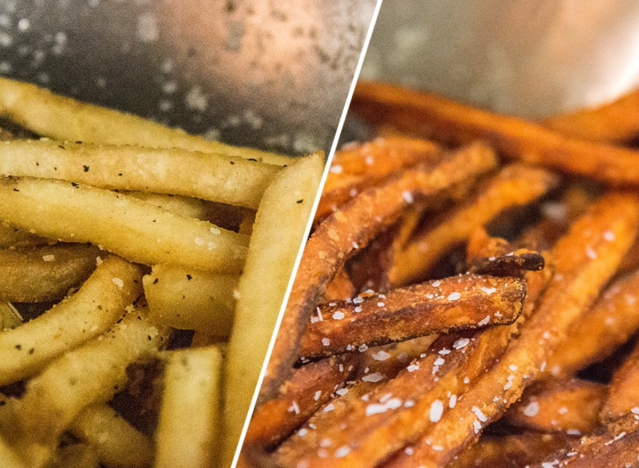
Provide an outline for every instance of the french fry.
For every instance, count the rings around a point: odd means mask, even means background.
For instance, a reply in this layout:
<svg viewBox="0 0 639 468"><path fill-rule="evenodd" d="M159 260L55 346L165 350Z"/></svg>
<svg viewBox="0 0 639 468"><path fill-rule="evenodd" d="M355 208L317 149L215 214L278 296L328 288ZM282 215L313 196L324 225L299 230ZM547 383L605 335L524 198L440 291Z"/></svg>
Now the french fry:
<svg viewBox="0 0 639 468"><path fill-rule="evenodd" d="M8 223L0 222L0 248L4 249L9 248L22 248L53 244L56 241L49 240L15 227L10 226Z"/></svg>
<svg viewBox="0 0 639 468"><path fill-rule="evenodd" d="M513 426L540 432L549 432L560 431L575 435L588 434L600 425L599 414L608 390L607 386L599 383L576 379L556 380L543 381L526 389L520 401L511 406L501 420Z"/></svg>
<svg viewBox="0 0 639 468"><path fill-rule="evenodd" d="M266 403L258 408L254 412L244 443L262 447L274 446L289 435L323 405L331 399L333 393L353 375L357 362L357 357L352 355L328 358L308 365L295 370L279 397Z"/></svg>
<svg viewBox="0 0 639 468"><path fill-rule="evenodd" d="M99 255L99 248L88 245L68 244L38 247L33 249L13 250L0 250L0 277L4 279L0 284L0 301L25 302L48 302L60 300L68 293L70 289L82 283L91 273L95 269L96 259Z"/></svg>
<svg viewBox="0 0 639 468"><path fill-rule="evenodd" d="M446 198L446 192L458 184L470 185L475 178L493 169L496 163L495 156L489 148L481 144L476 144L449 155L435 165L420 165L406 170L379 186L368 189L356 197L341 211L336 213L319 226L306 245L280 327L288 332L279 335L275 342L260 392L263 400L276 395L278 388L290 373L297 356L298 345L314 304L324 291L325 287L337 274L347 260L398 219L405 207L420 198L436 199Z"/></svg>
<svg viewBox="0 0 639 468"><path fill-rule="evenodd" d="M633 349L620 368L614 374L609 387L609 392L601 410L601 420L606 423L612 422L627 414L639 412L639 398L637 390L639 387L639 375L637 368L639 361L639 345L635 344Z"/></svg>
<svg viewBox="0 0 639 468"><path fill-rule="evenodd" d="M282 306L296 259L303 242L306 229L323 171L323 155L318 153L296 161L280 172L266 191L258 209L252 235L245 269L238 286L238 299L233 327L230 339L225 370L224 434L222 445L222 466L230 466L251 404L266 353Z"/></svg>
<svg viewBox="0 0 639 468"><path fill-rule="evenodd" d="M194 468L201 467L206 468L214 466L220 454L219 448L222 390L222 371L223 365L222 354L216 346L210 347L175 351L170 354L165 370L164 389L156 438L157 445L154 464L155 468L186 466Z"/></svg>
<svg viewBox="0 0 639 468"><path fill-rule="evenodd" d="M23 319L21 315L15 307L11 303L7 302L2 302L0 305L0 317L1 319L0 330L6 330L15 328L23 324Z"/></svg>
<svg viewBox="0 0 639 468"><path fill-rule="evenodd" d="M603 293L601 297L593 307L573 328L570 333L549 359L545 371L545 375L555 377L570 376L594 363L602 360L609 356L632 336L639 328L639 311L636 305L639 286L639 270L631 274L615 280Z"/></svg>
<svg viewBox="0 0 639 468"><path fill-rule="evenodd" d="M419 441L410 446L411 456L398 452L388 467L410 466L443 467L465 447L476 441L483 428L503 414L506 409L520 397L524 389L538 378L549 357L557 346L568 334L572 323L587 311L603 286L614 273L625 253L630 247L636 235L639 224L639 204L633 196L613 193L602 198L572 226L571 230L558 242L551 254L555 269L553 279L541 299L537 310L523 326L517 340L512 341L499 361L486 373L482 375L457 403L455 408L443 413L441 420L422 435Z"/></svg>
<svg viewBox="0 0 639 468"><path fill-rule="evenodd" d="M331 282L327 285L325 293L324 292L323 302L329 302L333 300L346 300L355 296L356 294L354 286L348 274L345 270L341 270Z"/></svg>
<svg viewBox="0 0 639 468"><path fill-rule="evenodd" d="M317 309L317 314L312 317L300 342L299 355L302 362L345 352L356 352L362 346L376 346L396 341L401 341L425 335L486 326L509 324L515 321L521 312L525 295L525 286L523 282L514 278L499 278L462 275L392 290L384 294L374 294L367 297L357 297L353 301L332 303Z"/></svg>
<svg viewBox="0 0 639 468"><path fill-rule="evenodd" d="M151 265L159 263L172 263L209 271L237 272L241 270L246 255L248 239L244 236L218 228L207 222L181 217L128 196L91 187L60 181L25 178L0 178L0 218L25 229L32 230L42 235L71 242L91 242L132 261Z"/></svg>
<svg viewBox="0 0 639 468"><path fill-rule="evenodd" d="M483 435L477 444L460 454L458 458L450 463L448 468L519 468L530 465L548 456L570 444L575 442L575 436L571 436L561 433L550 433L524 432L516 434L488 436Z"/></svg>
<svg viewBox="0 0 639 468"><path fill-rule="evenodd" d="M63 446L58 449L52 461L47 464L47 468L99 468L100 465L97 453L92 445L81 443L74 443L74 444Z"/></svg>
<svg viewBox="0 0 639 468"><path fill-rule="evenodd" d="M98 144L133 145L162 148L176 148L235 156L252 159L271 164L284 165L291 163L291 158L252 149L232 147L218 142L209 141L201 137L189 135L180 130L172 129L143 118L109 109L81 102L56 94L34 85L5 78L0 78L0 115L39 135L62 141L79 141Z"/></svg>
<svg viewBox="0 0 639 468"><path fill-rule="evenodd" d="M155 322L178 329L196 330L212 336L228 337L230 333L233 322L235 303L234 292L237 288L239 277L235 275L224 275L194 270L172 265L157 265L152 268L152 272L144 277L143 282L145 295L149 308L149 317Z"/></svg>
<svg viewBox="0 0 639 468"><path fill-rule="evenodd" d="M480 190L475 197L453 211L434 228L418 234L409 240L408 244L395 253L390 274L391 283L398 286L409 284L413 281L419 279L446 253L456 245L467 240L474 229L488 223L498 215L508 209L532 203L557 185L558 181L557 177L547 171L519 165L511 165L506 167Z"/></svg>
<svg viewBox="0 0 639 468"><path fill-rule="evenodd" d="M385 137L378 138L370 142L343 148L336 153L324 187L322 196L315 215L316 220L323 218L343 205L364 189L373 185L389 174L400 169L416 165L421 162L431 161L440 156L442 150L439 146L432 142L399 136Z"/></svg>
<svg viewBox="0 0 639 468"><path fill-rule="evenodd" d="M0 176L33 177L63 180L112 190L160 193L185 196L256 209L266 188L281 167L263 164L238 157L231 157L169 148L165 149L127 146L109 146L37 140L7 141L0 145Z"/></svg>
<svg viewBox="0 0 639 468"><path fill-rule="evenodd" d="M109 406L105 404L95 404L87 407L79 414L69 427L69 432L80 440L94 448L98 460L107 467L128 468L141 468L150 466L153 458L153 448L151 440L145 435L134 428L119 415Z"/></svg>
<svg viewBox="0 0 639 468"><path fill-rule="evenodd" d="M7 468L28 468L28 466L21 458L16 452L12 446L6 441L4 437L0 437L0 460L2 460L3 466Z"/></svg>
<svg viewBox="0 0 639 468"><path fill-rule="evenodd" d="M76 348L104 332L116 323L124 314L125 308L131 305L142 293L141 282L141 272L139 267L111 255L97 268L95 272L79 290L69 298L33 320L14 329L4 331L0 333L0 386L16 382L32 375L47 363L65 352Z"/></svg>
<svg viewBox="0 0 639 468"><path fill-rule="evenodd" d="M636 113L639 108L639 91L633 91L608 104L594 108L588 108L581 110L557 115L542 121L543 126L573 137L602 142L621 143L630 141L639 135L639 120Z"/></svg>
<svg viewBox="0 0 639 468"><path fill-rule="evenodd" d="M451 101L432 94L414 91L383 83L359 83L349 109L373 125L382 123L393 126L399 130L460 144L479 139L484 139L495 146L496 150L509 159L547 167L571 174L583 176L615 186L639 186L639 166L635 163L639 153L634 150L565 136L558 132L516 118L499 115Z"/></svg>
<svg viewBox="0 0 639 468"><path fill-rule="evenodd" d="M168 332L155 326L140 311L131 311L122 320L103 335L101 339L94 340L56 359L41 373L27 383L25 392L19 400L13 400L4 408L5 412L0 420L0 433L21 452L30 467L41 467L50 459L62 433L68 428L83 409L91 404L107 402L126 382L126 368L130 363L154 353L167 340Z"/></svg>

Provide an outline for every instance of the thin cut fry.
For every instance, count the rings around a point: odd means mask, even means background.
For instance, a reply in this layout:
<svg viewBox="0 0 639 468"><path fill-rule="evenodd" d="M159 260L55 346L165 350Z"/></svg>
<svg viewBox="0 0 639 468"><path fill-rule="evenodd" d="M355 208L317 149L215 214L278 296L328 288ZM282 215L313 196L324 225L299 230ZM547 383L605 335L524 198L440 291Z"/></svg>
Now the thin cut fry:
<svg viewBox="0 0 639 468"><path fill-rule="evenodd" d="M546 375L555 377L570 376L592 364L600 361L609 356L639 330L639 310L637 306L639 286L639 270L631 274L616 280L604 291L601 297L593 307L573 328L570 333L549 359L546 368Z"/></svg>
<svg viewBox="0 0 639 468"><path fill-rule="evenodd" d="M48 302L60 300L68 293L70 289L82 283L91 273L95 269L96 259L99 255L99 248L88 245L68 244L58 244L58 245L38 247L34 249L12 250L0 250L0 301L25 302Z"/></svg>
<svg viewBox="0 0 639 468"><path fill-rule="evenodd" d="M520 401L511 406L505 414L502 420L513 426L535 431L546 432L560 431L575 435L588 434L599 426L599 412L609 389L603 384L576 379L568 380L552 380L540 382L526 389Z"/></svg>
<svg viewBox="0 0 639 468"><path fill-rule="evenodd" d="M355 288L348 274L345 270L341 270L331 282L327 285L325 293L324 292L323 302L328 302L334 300L346 300L355 296L356 294Z"/></svg>
<svg viewBox="0 0 639 468"><path fill-rule="evenodd" d="M172 263L209 271L237 272L241 270L247 249L248 237L223 230L209 223L179 216L130 197L101 189L60 181L25 178L0 178L0 218L25 229L32 230L42 235L71 242L91 242L132 261L151 265L159 263Z"/></svg>
<svg viewBox="0 0 639 468"><path fill-rule="evenodd" d="M639 387L639 344L635 344L634 348L621 367L614 373L612 381L609 387L608 396L601 410L601 420L606 423L611 422L627 414L639 412L639 397L637 391Z"/></svg>
<svg viewBox="0 0 639 468"><path fill-rule="evenodd" d="M525 388L536 380L555 348L569 332L572 323L587 311L603 286L614 273L626 251L630 248L639 228L639 202L631 195L611 194L604 197L573 225L569 233L560 240L551 253L556 271L535 312L523 326L519 338L511 342L503 356L488 372L482 375L458 402L454 409L444 412L440 421L431 427L411 449L414 455L398 453L388 467L443 467L457 455L462 448L473 443L486 425L495 420L513 403L518 400Z"/></svg>
<svg viewBox="0 0 639 468"><path fill-rule="evenodd" d="M621 143L631 140L639 135L639 91L634 91L604 106L557 115L543 121L543 126L573 137L602 142Z"/></svg>
<svg viewBox="0 0 639 468"><path fill-rule="evenodd" d="M485 276L461 275L393 290L383 294L374 294L367 297L357 297L351 302L338 302L319 307L309 323L300 343L299 355L302 362L345 352L356 352L362 345L375 346L435 333L441 333L470 328L478 328L489 325L511 324L521 314L526 284L515 278L497 278Z"/></svg>
<svg viewBox="0 0 639 468"><path fill-rule="evenodd" d="M551 173L541 169L530 168L522 165L512 165L506 167L483 187L475 197L447 215L443 221L434 228L418 234L410 240L406 246L396 252L390 274L391 284L399 286L408 284L424 276L442 256L458 244L467 240L473 230L488 223L498 215L508 209L529 204L544 195L558 183L557 177Z"/></svg>
<svg viewBox="0 0 639 468"><path fill-rule="evenodd" d="M16 382L32 375L50 361L65 352L74 349L104 332L123 316L126 307L131 305L142 293L140 268L114 256L110 256L100 265L78 292L35 319L14 329L4 331L0 333L0 386Z"/></svg>
<svg viewBox="0 0 639 468"><path fill-rule="evenodd" d="M493 169L496 163L494 152L484 145L476 144L444 157L437 165L422 165L406 170L379 186L368 189L356 197L341 211L334 214L319 226L306 245L281 325L286 334L280 334L276 340L261 389L261 398L266 399L277 394L277 389L290 373L297 356L298 345L314 304L323 293L326 286L342 268L347 260L385 229L397 221L403 210L415 200L421 198L435 199L445 197L447 191L459 184L470 185L475 178Z"/></svg>
<svg viewBox="0 0 639 468"><path fill-rule="evenodd" d="M331 399L332 394L353 375L357 361L357 356L349 355L326 359L304 366L294 372L279 397L264 404L255 411L244 443L265 447L274 446L288 436L320 407Z"/></svg>
<svg viewBox="0 0 639 468"><path fill-rule="evenodd" d="M62 141L78 141L98 144L135 145L162 148L176 148L235 156L252 159L271 164L284 165L291 163L291 158L252 149L234 147L187 134L180 130L172 129L143 118L109 109L81 102L56 94L34 85L5 78L0 78L0 115L39 135Z"/></svg>
<svg viewBox="0 0 639 468"><path fill-rule="evenodd" d="M175 149L163 149L128 146L106 146L37 140L8 141L0 144L0 176L34 177L63 180L114 190L151 192L185 196L256 209L264 191L281 167L263 164L238 157L232 157Z"/></svg>
<svg viewBox="0 0 639 468"><path fill-rule="evenodd" d="M280 172L265 193L257 213L250 244L246 266L238 287L239 295L225 369L224 435L222 445L222 465L230 466L255 392L256 386L288 286L293 268L304 239L305 233L324 167L322 154L318 153L296 161Z"/></svg>
<svg viewBox="0 0 639 468"><path fill-rule="evenodd" d="M153 449L151 439L134 428L119 415L109 406L105 404L95 404L84 409L73 422L68 431L80 440L85 442L94 448L99 461L108 467L129 468L141 468L150 466L153 458Z"/></svg>
<svg viewBox="0 0 639 468"><path fill-rule="evenodd" d="M461 144L478 139L484 139L495 146L499 152L510 159L557 169L570 174L584 176L613 185L639 186L639 166L636 162L639 153L635 150L568 137L558 132L516 118L499 115L451 101L432 94L413 91L391 85L378 83L359 83L351 104L351 110L373 124L390 124L401 130Z"/></svg>

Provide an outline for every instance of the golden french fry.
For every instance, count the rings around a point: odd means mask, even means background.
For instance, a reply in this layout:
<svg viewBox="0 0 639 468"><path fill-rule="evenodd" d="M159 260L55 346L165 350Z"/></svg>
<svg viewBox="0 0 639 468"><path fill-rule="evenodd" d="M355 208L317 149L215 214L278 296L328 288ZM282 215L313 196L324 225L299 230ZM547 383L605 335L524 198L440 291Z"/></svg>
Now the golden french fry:
<svg viewBox="0 0 639 468"><path fill-rule="evenodd" d="M237 157L231 157L170 148L164 149L127 146L123 147L34 140L20 140L0 143L0 176L33 177L63 180L113 190L150 192L185 196L256 209L264 191L281 167L264 164Z"/></svg>
<svg viewBox="0 0 639 468"><path fill-rule="evenodd" d="M209 141L201 137L189 135L180 130L172 129L143 118L109 109L81 102L59 95L33 85L0 77L0 115L39 135L63 141L78 141L98 144L135 145L162 148L179 148L210 153L217 153L251 159L271 164L283 165L290 164L292 159L287 157L252 149L232 147L218 142Z"/></svg>
<svg viewBox="0 0 639 468"><path fill-rule="evenodd" d="M304 240L305 232L324 167L323 155L319 153L299 160L290 165L279 173L270 187L266 190L257 213L244 272L240 279L236 313L228 349L228 357L225 367L225 389L223 455L222 466L230 466L253 396L261 369L286 292L297 256Z"/></svg>
<svg viewBox="0 0 639 468"><path fill-rule="evenodd" d="M156 437L156 450L154 464L155 468L171 468L181 466L209 468L216 465L220 455L221 416L222 384L222 372L223 366L222 353L217 346L175 351L170 354L165 370L164 381L164 388Z"/></svg>
<svg viewBox="0 0 639 468"><path fill-rule="evenodd" d="M244 236L221 229L209 223L176 215L131 197L101 189L60 181L26 178L1 178L0 183L0 219L7 220L13 224L46 236L71 242L91 242L132 261L151 265L159 263L172 263L209 271L237 272L241 270L246 255L248 239Z"/></svg>
<svg viewBox="0 0 639 468"><path fill-rule="evenodd" d="M155 265L151 273L143 278L145 296L149 307L149 316L155 322L178 329L195 330L212 336L225 337L229 336L233 323L234 309L236 301L235 297L239 277L235 275L224 275L200 271L172 265Z"/></svg>
<svg viewBox="0 0 639 468"><path fill-rule="evenodd" d="M37 247L32 249L12 250L0 250L0 277L4 279L0 284L0 301L25 302L49 302L62 299L72 288L79 285L89 276L96 266L96 259L100 253L98 248L90 245L70 244L57 244L59 245Z"/></svg>

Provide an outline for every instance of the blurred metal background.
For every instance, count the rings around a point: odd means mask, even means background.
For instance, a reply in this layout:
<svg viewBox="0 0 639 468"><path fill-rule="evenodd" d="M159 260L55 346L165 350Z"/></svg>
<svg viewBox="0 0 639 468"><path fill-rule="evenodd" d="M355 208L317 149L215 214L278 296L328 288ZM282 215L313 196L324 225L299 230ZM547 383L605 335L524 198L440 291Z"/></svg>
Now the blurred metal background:
<svg viewBox="0 0 639 468"><path fill-rule="evenodd" d="M533 118L544 117L557 112L608 102L639 84L639 2L632 0L386 0L382 6L360 79L391 81L420 89L436 91L450 97L506 113Z"/></svg>
<svg viewBox="0 0 639 468"><path fill-rule="evenodd" d="M36 83L77 98L131 112L230 143L299 154L320 148L329 151L374 10L376 0L0 0L0 74Z"/></svg>

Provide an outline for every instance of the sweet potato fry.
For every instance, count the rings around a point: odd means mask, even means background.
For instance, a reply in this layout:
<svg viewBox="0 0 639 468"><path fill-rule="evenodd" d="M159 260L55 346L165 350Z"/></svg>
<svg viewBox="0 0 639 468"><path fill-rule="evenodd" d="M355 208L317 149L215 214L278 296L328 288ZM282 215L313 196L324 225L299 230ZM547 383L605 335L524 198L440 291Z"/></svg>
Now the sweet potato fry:
<svg viewBox="0 0 639 468"><path fill-rule="evenodd" d="M279 397L264 404L255 411L245 439L245 443L267 447L277 444L289 435L319 408L331 399L333 393L350 378L356 368L358 356L350 355L331 358L312 363L295 370L290 379L282 390Z"/></svg>
<svg viewBox="0 0 639 468"><path fill-rule="evenodd" d="M574 112L557 115L543 121L542 125L566 135L584 139L603 142L620 143L631 140L639 135L639 91L635 91L625 95L609 104L594 108L589 108Z"/></svg>
<svg viewBox="0 0 639 468"><path fill-rule="evenodd" d="M601 297L589 312L575 325L566 339L558 347L548 361L545 372L546 376L570 376L592 364L600 361L611 355L639 329L639 309L636 304L639 297L639 270L631 274L615 280L603 293Z"/></svg>
<svg viewBox="0 0 639 468"><path fill-rule="evenodd" d="M318 227L307 243L281 325L286 334L279 335L275 343L261 390L262 399L277 395L277 389L290 373L297 356L298 344L314 305L326 287L353 254L365 246L383 230L397 221L404 208L416 199L423 198L435 199L445 197L447 192L459 184L470 185L475 178L494 169L496 162L494 153L483 144L476 144L446 156L436 164L424 164L406 170L379 186L368 189L356 197L341 211L334 214Z"/></svg>
<svg viewBox="0 0 639 468"><path fill-rule="evenodd" d="M421 162L430 161L439 156L442 150L437 144L424 140L415 139L399 136L380 137L370 142L345 147L336 153L324 187L322 195L315 216L316 221L322 219L343 205L363 190L373 185L389 174L400 169L416 165Z"/></svg>
<svg viewBox="0 0 639 468"><path fill-rule="evenodd" d="M321 302L328 302L334 300L346 300L355 296L356 294L354 286L347 272L343 268L327 286Z"/></svg>
<svg viewBox="0 0 639 468"><path fill-rule="evenodd" d="M563 467L578 468L622 467L635 466L639 457L639 419L636 414L631 414L597 431L591 435L581 438L560 451L547 457L545 461L529 466L533 468Z"/></svg>
<svg viewBox="0 0 639 468"><path fill-rule="evenodd" d="M512 160L541 165L571 174L583 176L613 185L639 186L639 167L636 163L639 153L635 150L565 136L561 133L516 118L494 114L451 101L432 94L413 91L392 85L377 83L359 83L351 103L351 110L371 124L390 124L399 130L460 144L479 139L486 139L502 154Z"/></svg>
<svg viewBox="0 0 639 468"><path fill-rule="evenodd" d="M540 382L526 389L520 401L511 406L501 420L511 425L539 432L552 432L559 431L577 435L590 433L599 426L599 413L608 390L603 384L577 379L553 380Z"/></svg>
<svg viewBox="0 0 639 468"><path fill-rule="evenodd" d="M525 283L515 278L498 278L486 276L461 275L389 291L385 294L376 294L356 297L353 301L332 303L317 308L317 315L312 316L300 343L299 355L302 362L340 353L357 351L362 346L375 346L435 333L494 325L510 324L515 321L521 312L525 295Z"/></svg>
<svg viewBox="0 0 639 468"><path fill-rule="evenodd" d="M639 223L639 203L635 197L622 194L609 194L600 200L572 226L571 231L559 241L551 253L554 261L555 273L534 314L522 327L519 338L512 341L497 364L479 378L454 408L444 413L440 421L425 432L418 443L410 446L411 456L398 452L388 467L444 467L466 446L475 442L484 427L499 417L513 403L518 400L525 388L536 380L552 352L568 333L573 322L586 312L601 288L611 277L636 236Z"/></svg>
<svg viewBox="0 0 639 468"><path fill-rule="evenodd" d="M458 458L449 464L447 468L520 468L538 461L574 442L579 438L561 433L551 433L525 432L500 436L482 436L477 444L460 454Z"/></svg>
<svg viewBox="0 0 639 468"><path fill-rule="evenodd" d="M395 253L390 274L391 284L401 286L423 277L442 256L458 244L466 241L475 228L485 225L505 210L531 203L545 194L557 184L558 180L553 174L541 169L530 168L522 165L512 165L506 167L483 187L476 196L448 214L438 225L414 236L404 248Z"/></svg>
<svg viewBox="0 0 639 468"><path fill-rule="evenodd" d="M639 413L639 344L635 344L634 348L621 367L616 371L610 384L609 392L601 411L601 420L604 422L611 422L629 413Z"/></svg>

